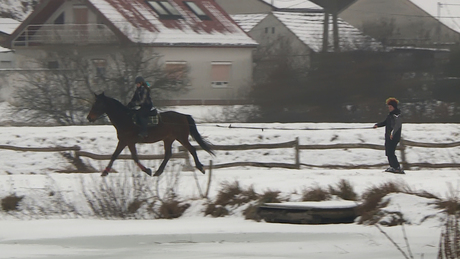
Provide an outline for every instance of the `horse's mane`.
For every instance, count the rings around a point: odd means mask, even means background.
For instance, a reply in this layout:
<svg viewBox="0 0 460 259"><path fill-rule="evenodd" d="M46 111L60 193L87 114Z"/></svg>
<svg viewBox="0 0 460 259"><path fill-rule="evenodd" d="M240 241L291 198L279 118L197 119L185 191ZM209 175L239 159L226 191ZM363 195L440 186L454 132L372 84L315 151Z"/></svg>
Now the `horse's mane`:
<svg viewBox="0 0 460 259"><path fill-rule="evenodd" d="M119 101L111 97L104 95L104 97L108 100L109 100L121 109L125 111L130 111L130 109L124 105Z"/></svg>

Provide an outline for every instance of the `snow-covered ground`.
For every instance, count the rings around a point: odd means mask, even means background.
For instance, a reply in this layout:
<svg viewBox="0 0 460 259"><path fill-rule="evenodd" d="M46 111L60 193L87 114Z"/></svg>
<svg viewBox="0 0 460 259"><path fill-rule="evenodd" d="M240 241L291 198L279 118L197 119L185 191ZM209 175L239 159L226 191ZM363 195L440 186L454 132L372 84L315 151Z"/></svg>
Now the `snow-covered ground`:
<svg viewBox="0 0 460 259"><path fill-rule="evenodd" d="M182 200L190 200L191 206L181 218L170 220L100 220L85 216L75 218L67 216L46 218L26 217L20 220L0 212L0 258L289 258L404 258L376 227L355 224L313 225L277 224L244 220L240 212L220 219L203 215L204 201L199 198L208 181L208 174L182 170L183 160L171 160L164 174L159 178L145 178L159 188L175 181L176 194ZM242 167L213 170L209 196L213 200L222 184L237 181L243 187L253 187L255 191L261 193L268 190L279 191L292 202L299 201L302 190L310 187L335 185L342 179L348 180L359 195L370 187L391 181L403 183L415 191L426 191L441 197L450 197L458 192L460 169L409 169L405 175L386 174L379 169L340 170L305 168L298 170ZM0 149L0 198L11 194L22 195L35 205L50 195L47 191L54 189L65 194L67 200L76 203L83 199L79 191L83 182L97 182L125 177L131 174L145 176L130 160L117 160L113 168L119 172L102 179L98 174L62 174L55 171L74 168L60 153L20 152ZM231 124L237 126L266 128L263 130L228 128L229 123L198 123L199 132L213 143L228 145L287 142L298 137L301 144L371 143L383 145L383 129L365 129L373 124L312 124L308 123L290 124ZM116 135L113 126L72 126L68 127L0 127L0 144L24 147L80 146L83 151L101 154L111 154L116 146ZM402 212L409 224L405 228L414 258L436 258L442 222L439 215L425 221L425 216L438 215L440 210L412 195L393 195L387 209ZM301 151L300 162L308 164L337 164L350 165L386 163L385 152L361 149L331 150ZM241 161L294 163L294 149L246 151L217 151L215 158L199 150L199 157L203 164ZM413 141L435 143L449 143L459 140L460 124L403 124L403 137ZM407 157L408 162L460 163L460 148L431 149L423 148L408 148ZM407 252L401 227L383 227L385 231ZM163 154L161 143L150 145L139 145L140 154ZM84 162L100 171L105 167L108 161L96 161L84 158ZM204 112L183 108L182 112L192 114L200 122L206 121ZM156 169L161 161L143 161L146 166ZM179 175L178 179L172 180L173 175ZM338 128L357 128L344 130Z"/></svg>

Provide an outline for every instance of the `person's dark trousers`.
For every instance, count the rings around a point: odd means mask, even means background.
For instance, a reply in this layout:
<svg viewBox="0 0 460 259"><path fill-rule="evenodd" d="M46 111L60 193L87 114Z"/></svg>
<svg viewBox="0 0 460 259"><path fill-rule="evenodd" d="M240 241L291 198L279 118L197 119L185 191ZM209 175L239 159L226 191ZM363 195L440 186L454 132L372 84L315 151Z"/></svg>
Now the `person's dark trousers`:
<svg viewBox="0 0 460 259"><path fill-rule="evenodd" d="M148 136L148 132L147 128L148 124L148 111L144 110L145 109L140 109L138 112L138 120L140 124L141 129L139 135L142 137L146 137Z"/></svg>
<svg viewBox="0 0 460 259"><path fill-rule="evenodd" d="M400 140L392 140L388 138L385 142L385 151L390 167L391 167L395 169L399 169L400 167L400 165L397 158L395 154L396 148L399 141Z"/></svg>

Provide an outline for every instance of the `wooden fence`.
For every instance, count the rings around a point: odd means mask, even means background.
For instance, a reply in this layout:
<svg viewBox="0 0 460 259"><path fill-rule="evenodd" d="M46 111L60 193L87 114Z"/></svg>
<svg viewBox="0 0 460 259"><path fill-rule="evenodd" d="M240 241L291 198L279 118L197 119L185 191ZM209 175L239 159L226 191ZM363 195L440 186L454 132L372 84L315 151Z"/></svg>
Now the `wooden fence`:
<svg viewBox="0 0 460 259"><path fill-rule="evenodd" d="M376 168L388 166L387 163L368 165L332 165L334 164L320 165L306 164L300 162L300 154L301 150L314 150L337 149L364 149L385 150L383 143L381 145L357 143L358 144L316 144L310 145L306 144L300 145L298 137L294 140L288 142L273 144L235 145L213 145L214 150L230 151L264 149L285 148L294 148L295 152L294 157L294 163L271 163L249 162L237 162L218 164L213 164L212 167L217 169L222 168L241 166L268 167L277 167L293 169L300 169L301 166L319 168L342 169L353 169ZM397 148L401 153L400 162L406 170L414 167L425 168L460 168L460 163L438 163L434 164L430 163L409 163L406 158L406 147L443 148L460 147L460 142L446 143L420 143L402 139L399 146ZM200 147L195 146L195 148L200 149ZM179 150L183 150L182 146Z"/></svg>
<svg viewBox="0 0 460 259"><path fill-rule="evenodd" d="M368 144L316 144L312 145L304 144L300 145L298 137L295 140L281 143L265 144L222 145L213 145L213 150L228 151L235 151L265 149L294 148L294 163L260 162L234 162L218 164L211 163L206 167L215 169L244 166L263 167L276 167L292 169L299 169L303 166L306 167L348 169L371 168L386 167L387 163L368 165L335 165L331 164L323 165L317 165L301 163L300 158L300 154L301 150L349 149L365 149L384 150L384 145ZM445 148L460 147L460 142L446 143L425 143L415 142L403 139L397 149L401 152L400 161L403 165L405 169L416 167L421 168L460 168L460 163L409 163L406 158L406 151L407 147L435 148ZM35 147L19 147L7 145L0 145L0 149L27 152L73 152L73 157L76 162L77 169L81 169L85 166L78 166L81 157L85 157L97 160L110 160L112 154L98 154L82 151L79 146L65 147L60 146L43 148ZM173 153L171 158L181 159L185 159L187 168L191 168L190 161L190 154L181 146L178 153ZM163 159L165 155L139 155L139 160L156 160ZM131 155L121 154L117 159L131 159ZM199 145L194 147L200 149Z"/></svg>

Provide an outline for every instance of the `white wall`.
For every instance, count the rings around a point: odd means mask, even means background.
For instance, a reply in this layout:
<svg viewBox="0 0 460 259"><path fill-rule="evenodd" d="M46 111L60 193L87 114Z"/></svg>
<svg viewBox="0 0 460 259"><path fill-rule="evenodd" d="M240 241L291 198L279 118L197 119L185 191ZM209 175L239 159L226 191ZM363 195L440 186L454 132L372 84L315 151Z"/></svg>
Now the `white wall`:
<svg viewBox="0 0 460 259"><path fill-rule="evenodd" d="M190 68L189 77L191 81L190 91L187 94L171 97L175 100L236 100L244 98L248 91L252 83L252 48L209 48L199 47L181 48L161 47L154 50L164 57L161 61L185 61ZM231 62L232 66L230 82L229 86L225 88L215 88L211 86L211 62Z"/></svg>

